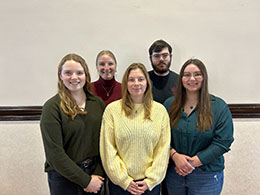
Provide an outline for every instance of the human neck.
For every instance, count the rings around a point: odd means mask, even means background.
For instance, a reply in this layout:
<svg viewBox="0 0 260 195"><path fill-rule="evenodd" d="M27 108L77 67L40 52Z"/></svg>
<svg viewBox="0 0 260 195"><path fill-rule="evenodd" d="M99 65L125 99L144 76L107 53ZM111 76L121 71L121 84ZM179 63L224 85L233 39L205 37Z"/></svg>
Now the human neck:
<svg viewBox="0 0 260 195"><path fill-rule="evenodd" d="M187 93L186 96L186 100L185 105L189 106L190 107L194 107L198 104L199 94L200 93L195 92L193 93L189 92L185 92Z"/></svg>
<svg viewBox="0 0 260 195"><path fill-rule="evenodd" d="M133 103L138 104L144 103L143 102L143 96L139 97L131 97L131 98L133 102Z"/></svg>
<svg viewBox="0 0 260 195"><path fill-rule="evenodd" d="M76 102L79 107L84 107L86 99L86 95L84 91L82 90L80 91L71 93L72 97L74 98Z"/></svg>
<svg viewBox="0 0 260 195"><path fill-rule="evenodd" d="M154 73L158 76L167 76L169 73L169 69L167 72L163 73L159 73L154 70Z"/></svg>
<svg viewBox="0 0 260 195"><path fill-rule="evenodd" d="M115 78L113 77L112 79L108 80L106 80L101 77L99 79L100 84L106 86L107 87L111 86L115 84Z"/></svg>

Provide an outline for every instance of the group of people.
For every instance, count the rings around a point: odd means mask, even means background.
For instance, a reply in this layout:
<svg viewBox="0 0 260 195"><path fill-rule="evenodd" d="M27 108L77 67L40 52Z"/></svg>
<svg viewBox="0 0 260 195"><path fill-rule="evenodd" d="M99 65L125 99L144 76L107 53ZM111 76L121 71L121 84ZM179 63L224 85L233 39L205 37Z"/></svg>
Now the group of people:
<svg viewBox="0 0 260 195"><path fill-rule="evenodd" d="M40 124L46 159L45 167L48 177L48 182L51 195L81 195L85 194L136 195L188 195L216 195L221 193L223 182L224 159L223 154L229 151L233 140L233 129L232 116L226 103L219 97L209 94L208 89L208 77L205 65L198 59L190 59L184 63L179 74L170 70L172 55L172 47L163 40L157 40L149 47L149 57L153 70L148 72L142 63L133 63L127 67L121 83L115 80L115 74L117 67L117 61L115 55L109 50L100 51L96 59L96 67L100 78L96 81L91 83L88 67L84 59L76 54L69 54L63 57L58 66L58 93L47 101L43 106Z"/></svg>

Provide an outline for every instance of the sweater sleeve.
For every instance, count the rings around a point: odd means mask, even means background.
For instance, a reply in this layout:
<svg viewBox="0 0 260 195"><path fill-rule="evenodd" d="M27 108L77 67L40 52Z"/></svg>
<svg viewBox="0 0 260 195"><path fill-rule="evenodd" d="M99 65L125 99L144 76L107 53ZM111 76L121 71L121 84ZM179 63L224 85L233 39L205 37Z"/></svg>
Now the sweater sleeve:
<svg viewBox="0 0 260 195"><path fill-rule="evenodd" d="M149 190L151 190L157 185L162 182L165 176L169 160L170 146L170 128L169 117L167 111L163 107L164 114L161 129L161 135L159 140L155 148L154 149L153 161L150 167L147 168L145 174L146 178L145 180L148 186Z"/></svg>
<svg viewBox="0 0 260 195"><path fill-rule="evenodd" d="M60 115L61 115L58 105L53 103L54 102L49 102L43 106L43 109L40 124L43 142L45 150L46 162L56 171L71 181L79 185L84 188L87 187L91 179L91 176L87 175L65 152L63 146L62 123Z"/></svg>
<svg viewBox="0 0 260 195"><path fill-rule="evenodd" d="M219 111L216 116L214 120L215 120L216 124L215 123L214 136L212 142L206 149L197 153L198 156L203 165L209 164L217 159L226 152L228 152L231 145L234 140L233 135L233 127L232 116L229 109L227 105L223 102L222 106L217 108Z"/></svg>
<svg viewBox="0 0 260 195"><path fill-rule="evenodd" d="M102 122L100 140L100 153L103 166L108 176L112 181L112 182L126 190L129 185L133 179L128 175L126 166L118 154L118 153L115 141L115 137L113 120L112 111L109 109L111 105L110 106L109 104L104 113Z"/></svg>

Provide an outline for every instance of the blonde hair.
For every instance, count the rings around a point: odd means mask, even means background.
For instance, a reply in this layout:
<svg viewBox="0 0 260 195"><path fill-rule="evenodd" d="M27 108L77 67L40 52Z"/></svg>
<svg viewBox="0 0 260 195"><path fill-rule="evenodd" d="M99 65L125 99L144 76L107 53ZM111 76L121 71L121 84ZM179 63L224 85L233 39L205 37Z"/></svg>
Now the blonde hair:
<svg viewBox="0 0 260 195"><path fill-rule="evenodd" d="M99 52L96 58L96 66L98 66L98 60L101 56L106 55L107 55L113 59L115 63L115 65L117 65L117 61L115 55L109 50L103 50Z"/></svg>
<svg viewBox="0 0 260 195"><path fill-rule="evenodd" d="M58 93L61 99L60 106L64 113L71 117L73 119L75 118L77 114L85 114L88 112L86 111L82 111L82 110L77 104L75 100L71 95L69 91L64 84L60 77L60 75L62 71L63 66L66 62L67 61L72 60L77 62L80 63L84 70L84 71L86 78L86 82L83 88L84 92L89 94L93 94L92 93L89 70L85 61L82 57L76 54L67 54L67 55L63 57L58 66Z"/></svg>
<svg viewBox="0 0 260 195"><path fill-rule="evenodd" d="M181 69L180 74L178 78L176 89L176 94L174 99L170 107L169 115L170 117L171 126L173 127L177 124L180 119L181 115L181 111L184 106L186 99L186 90L183 85L182 80L183 74L186 67L191 64L196 65L200 70L202 74L203 78L202 84L199 93L199 98L197 108L198 108L197 121L196 128L201 131L205 131L210 129L213 123L211 108L210 103L210 96L208 90L208 77L206 68L204 64L200 60L196 59L189 59L189 60L185 62Z"/></svg>
<svg viewBox="0 0 260 195"><path fill-rule="evenodd" d="M151 84L148 73L144 65L140 63L132 63L127 69L124 74L122 81L122 110L125 114L127 117L132 116L133 116L134 112L133 110L134 106L133 100L132 99L128 91L128 86L127 88L128 82L128 78L131 71L136 69L140 69L143 73L145 77L147 82L147 86L145 92L144 91L143 102L144 110L145 114L144 119L150 119L152 103L153 99L152 98L152 93L151 88L152 90Z"/></svg>

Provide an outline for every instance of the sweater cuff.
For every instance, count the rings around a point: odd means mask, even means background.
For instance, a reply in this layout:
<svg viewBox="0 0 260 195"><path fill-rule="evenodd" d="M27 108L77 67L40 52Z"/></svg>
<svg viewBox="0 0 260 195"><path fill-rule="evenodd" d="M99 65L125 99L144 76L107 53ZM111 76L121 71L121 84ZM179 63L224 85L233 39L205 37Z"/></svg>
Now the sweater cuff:
<svg viewBox="0 0 260 195"><path fill-rule="evenodd" d="M212 162L221 156L224 152L224 150L221 150L219 147L218 149L212 150L210 149L206 151L202 151L197 153L197 155L203 165L210 164L208 163Z"/></svg>
<svg viewBox="0 0 260 195"><path fill-rule="evenodd" d="M133 180L132 178L127 178L127 180L122 183L121 187L125 190L127 189L130 184Z"/></svg>
<svg viewBox="0 0 260 195"><path fill-rule="evenodd" d="M84 182L81 183L81 187L86 188L89 184L91 180L91 176L90 176L86 174L83 179Z"/></svg>
<svg viewBox="0 0 260 195"><path fill-rule="evenodd" d="M147 185L149 190L152 191L152 189L157 185L153 183L151 183L153 182L149 179L145 179L145 181Z"/></svg>

